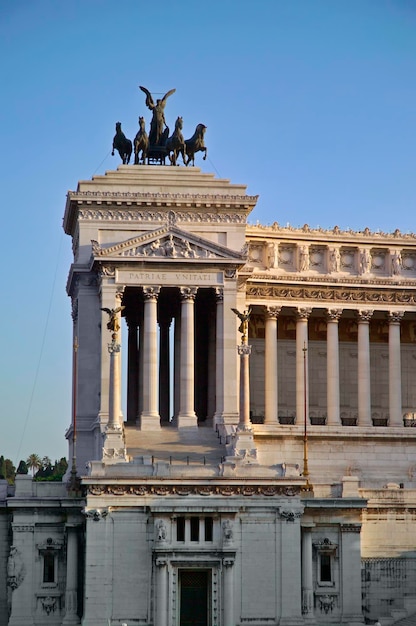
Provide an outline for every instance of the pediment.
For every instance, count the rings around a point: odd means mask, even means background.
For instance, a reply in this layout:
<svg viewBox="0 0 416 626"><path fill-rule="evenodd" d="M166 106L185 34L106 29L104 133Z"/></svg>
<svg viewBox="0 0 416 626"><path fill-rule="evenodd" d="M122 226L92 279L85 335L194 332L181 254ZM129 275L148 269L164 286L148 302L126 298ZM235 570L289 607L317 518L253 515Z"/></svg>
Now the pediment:
<svg viewBox="0 0 416 626"><path fill-rule="evenodd" d="M247 260L244 252L238 253L228 248L182 230L174 226L165 226L155 231L147 232L128 240L121 242L110 247L101 246L98 242L92 240L92 255L94 260L145 260L151 262L164 260L187 261L191 260L207 262L222 262L243 263Z"/></svg>

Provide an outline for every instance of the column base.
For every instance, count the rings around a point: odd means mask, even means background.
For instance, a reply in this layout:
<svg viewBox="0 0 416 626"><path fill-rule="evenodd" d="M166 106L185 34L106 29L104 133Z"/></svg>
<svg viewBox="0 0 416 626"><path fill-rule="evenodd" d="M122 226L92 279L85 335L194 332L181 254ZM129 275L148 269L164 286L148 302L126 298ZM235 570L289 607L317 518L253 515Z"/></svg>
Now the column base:
<svg viewBox="0 0 416 626"><path fill-rule="evenodd" d="M191 429L198 428L197 417L195 413L191 414L183 415L179 414L176 421L177 421L177 428L180 429Z"/></svg>
<svg viewBox="0 0 416 626"><path fill-rule="evenodd" d="M221 424L233 426L237 427L237 426L239 422L239 415L236 411L236 413L215 413L213 420L214 420L214 424Z"/></svg>
<svg viewBox="0 0 416 626"><path fill-rule="evenodd" d="M159 431L161 428L160 422L160 418L159 414L150 415L142 413L140 417L139 424L139 429L143 431Z"/></svg>
<svg viewBox="0 0 416 626"><path fill-rule="evenodd" d="M65 626L78 626L81 624L80 619L77 614L72 614L71 612L71 614L67 616L66 614L64 618L63 617L62 625Z"/></svg>
<svg viewBox="0 0 416 626"><path fill-rule="evenodd" d="M279 626L304 626L305 622L305 620L301 617L281 617L279 622Z"/></svg>

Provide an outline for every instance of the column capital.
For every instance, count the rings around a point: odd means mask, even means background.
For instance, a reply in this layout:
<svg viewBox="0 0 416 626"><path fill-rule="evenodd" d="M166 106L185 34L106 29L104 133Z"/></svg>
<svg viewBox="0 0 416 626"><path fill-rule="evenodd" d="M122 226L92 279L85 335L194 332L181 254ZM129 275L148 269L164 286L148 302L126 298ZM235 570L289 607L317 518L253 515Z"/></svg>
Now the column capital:
<svg viewBox="0 0 416 626"><path fill-rule="evenodd" d="M360 323L369 323L373 315L374 311L375 310L361 310L361 309L357 311L357 316L359 324Z"/></svg>
<svg viewBox="0 0 416 626"><path fill-rule="evenodd" d="M197 287L180 287L180 291L181 299L184 300L194 300L196 296L198 289Z"/></svg>
<svg viewBox="0 0 416 626"><path fill-rule="evenodd" d="M344 309L326 309L326 315L325 313L326 321L329 322L338 322L342 314L343 310Z"/></svg>
<svg viewBox="0 0 416 626"><path fill-rule="evenodd" d="M299 321L303 320L307 321L309 318L312 312L312 308L308 307L298 307L296 311L296 319Z"/></svg>
<svg viewBox="0 0 416 626"><path fill-rule="evenodd" d="M223 287L216 287L214 288L215 294L216 302L219 303L223 302L224 296L224 291Z"/></svg>
<svg viewBox="0 0 416 626"><path fill-rule="evenodd" d="M340 525L340 529L341 533L360 533L361 531L361 524L357 524L351 523L353 524L342 524Z"/></svg>
<svg viewBox="0 0 416 626"><path fill-rule="evenodd" d="M265 313L266 319L277 319L282 309L282 306L266 306L265 309Z"/></svg>
<svg viewBox="0 0 416 626"><path fill-rule="evenodd" d="M167 558L159 557L157 557L155 563L158 568L166 567L168 563L168 562Z"/></svg>
<svg viewBox="0 0 416 626"><path fill-rule="evenodd" d="M387 313L388 323L391 324L400 324L404 316L404 311L388 311Z"/></svg>
<svg viewBox="0 0 416 626"><path fill-rule="evenodd" d="M230 568L234 565L235 559L232 557L224 557L222 561L224 567L226 568Z"/></svg>
<svg viewBox="0 0 416 626"><path fill-rule="evenodd" d="M147 300L157 300L158 296L160 292L160 288L158 285L157 287L151 286L143 286L143 291L144 299Z"/></svg>
<svg viewBox="0 0 416 626"><path fill-rule="evenodd" d="M299 510L284 510L280 509L279 512L280 517L286 521L286 523L294 523L294 522L302 517L302 512Z"/></svg>

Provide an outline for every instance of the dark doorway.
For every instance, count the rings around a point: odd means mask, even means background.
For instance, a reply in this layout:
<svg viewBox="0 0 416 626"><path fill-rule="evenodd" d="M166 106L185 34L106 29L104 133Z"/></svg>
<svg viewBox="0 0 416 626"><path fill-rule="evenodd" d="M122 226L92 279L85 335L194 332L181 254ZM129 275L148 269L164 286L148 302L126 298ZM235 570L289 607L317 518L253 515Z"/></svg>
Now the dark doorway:
<svg viewBox="0 0 416 626"><path fill-rule="evenodd" d="M209 586L210 574L209 570L196 569L192 570L179 570L180 586L180 626L210 626L209 612L208 608L209 604Z"/></svg>

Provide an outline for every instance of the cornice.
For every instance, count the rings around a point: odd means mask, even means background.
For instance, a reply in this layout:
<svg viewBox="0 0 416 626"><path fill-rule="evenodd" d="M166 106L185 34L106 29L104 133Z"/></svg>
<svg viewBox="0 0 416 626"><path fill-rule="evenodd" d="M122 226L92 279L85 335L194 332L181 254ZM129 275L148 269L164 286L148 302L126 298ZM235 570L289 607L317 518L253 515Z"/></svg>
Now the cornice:
<svg viewBox="0 0 416 626"><path fill-rule="evenodd" d="M378 246L389 243L397 245L403 242L408 243L414 243L416 239L416 233L403 233L398 229L390 233L379 231L371 231L368 227L361 231L343 230L336 226L331 229L325 229L320 227L312 228L307 224L300 228L289 225L285 227L275 222L271 225L253 224L247 224L247 238L252 237L256 239L260 237L273 238L292 239L296 238L308 241L316 242L320 241L325 243L334 242L341 243L345 241L349 243L372 245Z"/></svg>
<svg viewBox="0 0 416 626"><path fill-rule="evenodd" d="M75 201L79 204L94 202L110 204L119 203L123 201L133 200L137 206L152 206L156 203L159 206L168 206L177 204L181 205L185 203L190 207L205 204L212 206L238 206L242 208L254 206L258 199L258 195L253 196L237 194L216 194L210 193L206 194L190 193L150 192L110 191L68 191L68 201Z"/></svg>
<svg viewBox="0 0 416 626"><path fill-rule="evenodd" d="M187 222L194 222L245 223L249 212L253 209L257 201L258 196L218 194L171 193L104 191L68 191L63 227L67 234L72 234L77 220L133 221L137 222L148 221L166 221L166 211L175 209L178 221Z"/></svg>

